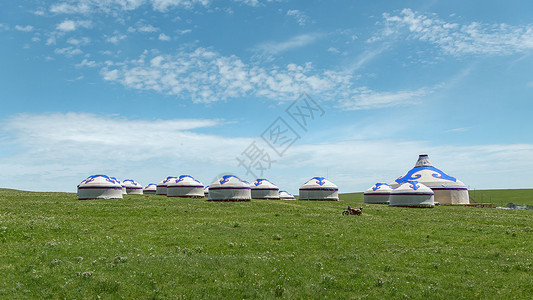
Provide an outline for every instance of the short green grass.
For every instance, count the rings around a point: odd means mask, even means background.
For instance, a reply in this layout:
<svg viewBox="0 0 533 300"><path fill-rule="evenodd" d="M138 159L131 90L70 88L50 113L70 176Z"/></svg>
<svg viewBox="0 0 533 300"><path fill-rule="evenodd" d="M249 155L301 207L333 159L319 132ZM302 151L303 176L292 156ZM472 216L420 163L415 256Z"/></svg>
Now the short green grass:
<svg viewBox="0 0 533 300"><path fill-rule="evenodd" d="M498 189L493 190L473 190L469 191L470 198L474 200L479 203L493 203L498 206L504 206L511 202L516 204L529 205L533 205L533 189L518 189L512 190Z"/></svg>
<svg viewBox="0 0 533 300"><path fill-rule="evenodd" d="M340 216L346 205L362 206L362 194L344 194L341 202L280 201L255 201L244 203L214 203L199 199L171 199L161 196L127 196L121 200L100 200L78 201L73 193L36 193L0 189L0 298L34 298L103 299L127 298L231 299L282 298L388 299L403 298L432 299L467 298L487 299L530 298L533 293L533 211L523 211L465 207L439 207L432 209L393 208L382 205L364 205L363 216Z"/></svg>

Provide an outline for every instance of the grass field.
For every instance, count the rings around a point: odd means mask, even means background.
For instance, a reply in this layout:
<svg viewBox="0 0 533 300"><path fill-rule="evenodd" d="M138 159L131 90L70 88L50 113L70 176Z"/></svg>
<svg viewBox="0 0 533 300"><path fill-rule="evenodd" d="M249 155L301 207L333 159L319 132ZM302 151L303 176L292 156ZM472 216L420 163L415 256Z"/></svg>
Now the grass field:
<svg viewBox="0 0 533 300"><path fill-rule="evenodd" d="M38 193L0 189L0 298L43 298L94 299L99 296L105 299L123 298L238 299L273 298L349 298L388 299L395 298L442 299L457 298L502 299L515 298L530 299L533 294L533 211L523 211L440 206L433 209L393 208L381 205L365 205L362 216L340 216L346 205L357 206L362 205L362 194L344 194L341 202L278 201L254 201L246 203L214 203L196 199L171 199L161 196L127 196L121 200L102 200L78 201L73 193ZM533 190L509 190L502 196L501 192L491 192L494 198L513 199L515 193L518 199L507 202L523 203L532 198Z"/></svg>

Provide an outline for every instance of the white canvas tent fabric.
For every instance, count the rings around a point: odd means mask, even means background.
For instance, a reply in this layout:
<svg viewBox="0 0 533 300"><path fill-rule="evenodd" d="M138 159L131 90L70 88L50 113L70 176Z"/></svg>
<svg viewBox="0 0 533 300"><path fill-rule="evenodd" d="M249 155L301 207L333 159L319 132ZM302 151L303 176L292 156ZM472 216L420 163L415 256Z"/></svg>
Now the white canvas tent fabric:
<svg viewBox="0 0 533 300"><path fill-rule="evenodd" d="M209 185L205 187L204 190L204 197L206 197L207 199L209 192Z"/></svg>
<svg viewBox="0 0 533 300"><path fill-rule="evenodd" d="M122 187L122 193L123 195L126 194L126 187L121 181L114 177L109 177L119 183Z"/></svg>
<svg viewBox="0 0 533 300"><path fill-rule="evenodd" d="M143 194L156 194L157 185L153 183L151 183L147 185L143 190Z"/></svg>
<svg viewBox="0 0 533 300"><path fill-rule="evenodd" d="M77 188L77 195L79 200L96 199L122 199L123 197L121 184L117 181L105 175L92 175L87 178L80 183Z"/></svg>
<svg viewBox="0 0 533 300"><path fill-rule="evenodd" d="M143 189L142 185L136 182L135 180L131 179L126 179L121 182L125 185L127 194L137 194L135 195L143 194Z"/></svg>
<svg viewBox="0 0 533 300"><path fill-rule="evenodd" d="M250 185L251 189L251 195L252 199L262 199L279 200L279 188L274 184L266 179L257 179Z"/></svg>
<svg viewBox="0 0 533 300"><path fill-rule="evenodd" d="M233 175L226 175L209 185L208 201L251 201L251 191L250 184Z"/></svg>
<svg viewBox="0 0 533 300"><path fill-rule="evenodd" d="M412 207L425 207L430 208L434 207L434 194L432 190L428 187L416 181L409 182L405 182L395 189L391 191L390 195L389 206Z"/></svg>
<svg viewBox="0 0 533 300"><path fill-rule="evenodd" d="M376 183L375 185L368 189L364 192L364 203L371 204L388 204L391 191L393 190L388 184L384 183Z"/></svg>
<svg viewBox="0 0 533 300"><path fill-rule="evenodd" d="M175 197L196 198L200 198L204 197L204 187L202 183L189 175L182 175L177 178L170 181L167 185L167 197Z"/></svg>
<svg viewBox="0 0 533 300"><path fill-rule="evenodd" d="M328 201L339 201L338 192L338 187L334 184L328 180L323 177L314 177L308 181L301 186L299 190L299 200L305 200Z"/></svg>
<svg viewBox="0 0 533 300"><path fill-rule="evenodd" d="M167 186L170 181L177 178L178 177L172 176L168 176L168 177L157 184L156 190L156 194L159 195L167 195Z"/></svg>
<svg viewBox="0 0 533 300"><path fill-rule="evenodd" d="M414 168L410 170L407 174L397 179L391 185L392 187L396 187L405 182L417 181L432 189L434 193L435 201L442 205L458 205L469 204L469 196L467 186L462 182L454 177L450 176L439 169L435 168L430 162L427 154L421 154Z"/></svg>
<svg viewBox="0 0 533 300"><path fill-rule="evenodd" d="M286 191L280 190L279 193L279 198L282 200L295 200L295 197L293 195Z"/></svg>

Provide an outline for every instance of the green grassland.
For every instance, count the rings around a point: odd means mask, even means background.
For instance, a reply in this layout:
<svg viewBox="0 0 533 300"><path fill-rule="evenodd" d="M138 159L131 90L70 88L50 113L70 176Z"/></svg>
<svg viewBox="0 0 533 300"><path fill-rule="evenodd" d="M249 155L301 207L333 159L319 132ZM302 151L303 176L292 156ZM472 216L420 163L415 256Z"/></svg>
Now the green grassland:
<svg viewBox="0 0 533 300"><path fill-rule="evenodd" d="M394 208L382 205L364 205L363 216L342 216L341 212L347 205L362 206L362 194L343 194L340 202L266 201L255 200L244 203L214 203L199 199L168 198L161 196L127 196L123 199L78 201L73 193L36 193L0 189L0 298L11 299L23 298L112 299L118 298L239 299L273 298L304 299L344 298L349 299L392 299L401 298L432 299L467 298L486 299L531 298L533 291L533 211L506 210L466 207L437 207L433 209ZM484 191L509 202L524 203L532 198L533 190Z"/></svg>

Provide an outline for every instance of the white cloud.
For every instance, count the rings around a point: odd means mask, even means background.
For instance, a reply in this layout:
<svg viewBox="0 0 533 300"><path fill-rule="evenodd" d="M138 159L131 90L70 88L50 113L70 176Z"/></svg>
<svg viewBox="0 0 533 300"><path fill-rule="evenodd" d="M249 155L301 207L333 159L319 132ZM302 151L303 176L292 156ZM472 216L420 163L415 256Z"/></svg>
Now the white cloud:
<svg viewBox="0 0 533 300"><path fill-rule="evenodd" d="M329 99L339 95L340 91L350 93L351 81L351 75L328 70L321 72L314 69L311 63L303 65L289 64L283 67L276 66L266 69L256 65L248 65L235 56L224 56L204 48L199 48L192 52L181 51L175 55L162 55L147 57L148 52L142 55L139 59L115 63L102 69L101 72L105 79L118 82L129 88L144 90L153 90L163 93L175 95L191 99L195 102L209 102L251 95L268 98L278 101L283 101L294 99L304 91Z"/></svg>
<svg viewBox="0 0 533 300"><path fill-rule="evenodd" d="M94 61L89 60L85 58L80 63L75 65L75 66L79 68L80 67L96 67L98 64Z"/></svg>
<svg viewBox="0 0 533 300"><path fill-rule="evenodd" d="M310 18L304 13L298 10L288 10L287 12L287 16L289 16L294 17L300 26L303 26L310 21Z"/></svg>
<svg viewBox="0 0 533 300"><path fill-rule="evenodd" d="M388 92L379 92L367 89L368 88L360 88L358 93L347 99L341 101L340 107L346 110L355 110L372 109L402 105L411 105L420 102L422 98L427 96L433 92L433 89L423 88L417 90Z"/></svg>
<svg viewBox="0 0 533 300"><path fill-rule="evenodd" d="M270 42L264 43L255 47L255 50L263 54L272 55L291 50L303 47L315 42L323 36L322 34L318 34L304 34L293 37L291 39L281 42Z"/></svg>
<svg viewBox="0 0 533 300"><path fill-rule="evenodd" d="M78 39L74 38L71 38L67 40L67 43L73 45L77 46L84 45L88 45L90 42L90 38L86 37L83 37Z"/></svg>
<svg viewBox="0 0 533 300"><path fill-rule="evenodd" d="M144 33L150 33L159 31L159 28L153 26L149 24L144 25L140 26L137 29L137 31Z"/></svg>
<svg viewBox="0 0 533 300"><path fill-rule="evenodd" d="M78 48L75 48L71 46L63 48L58 48L53 51L57 54L59 54L64 55L68 57L75 56L73 55L78 55L83 53L83 51Z"/></svg>
<svg viewBox="0 0 533 300"><path fill-rule="evenodd" d="M77 21L69 20L67 19L56 26L56 29L60 31L67 32L73 31L81 27L88 28L91 26L91 22L86 20L81 21Z"/></svg>
<svg viewBox="0 0 533 300"><path fill-rule="evenodd" d="M19 25L16 25L15 28L16 30L26 32L30 32L34 30L34 27L30 25L23 26Z"/></svg>
<svg viewBox="0 0 533 300"><path fill-rule="evenodd" d="M121 40L125 39L128 36L121 34L116 34L116 35L106 38L106 41L114 44L118 44Z"/></svg>
<svg viewBox="0 0 533 300"><path fill-rule="evenodd" d="M163 33L161 33L158 38L159 40L164 41L169 41L172 39L169 36Z"/></svg>
<svg viewBox="0 0 533 300"><path fill-rule="evenodd" d="M373 37L368 41L374 41L384 37L401 35L405 33L409 39L431 43L438 47L447 54L456 56L468 54L483 55L509 55L507 54L530 52L533 48L533 25L518 26L514 26L506 24L486 24L475 22L468 24L451 23L444 21L433 15L425 15L415 12L410 9L403 9L399 15L384 14L385 27L380 37Z"/></svg>
<svg viewBox="0 0 533 300"><path fill-rule="evenodd" d="M9 26L7 24L1 23L0 24L0 31L9 30Z"/></svg>

